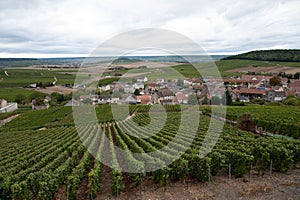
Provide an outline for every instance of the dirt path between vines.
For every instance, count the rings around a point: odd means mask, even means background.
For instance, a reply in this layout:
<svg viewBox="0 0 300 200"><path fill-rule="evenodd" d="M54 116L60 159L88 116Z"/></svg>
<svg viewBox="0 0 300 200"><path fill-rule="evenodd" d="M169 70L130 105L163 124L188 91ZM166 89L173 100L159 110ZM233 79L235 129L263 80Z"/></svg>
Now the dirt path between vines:
<svg viewBox="0 0 300 200"><path fill-rule="evenodd" d="M20 115L21 114L18 114L14 115L2 120L0 120L0 127L11 121Z"/></svg>

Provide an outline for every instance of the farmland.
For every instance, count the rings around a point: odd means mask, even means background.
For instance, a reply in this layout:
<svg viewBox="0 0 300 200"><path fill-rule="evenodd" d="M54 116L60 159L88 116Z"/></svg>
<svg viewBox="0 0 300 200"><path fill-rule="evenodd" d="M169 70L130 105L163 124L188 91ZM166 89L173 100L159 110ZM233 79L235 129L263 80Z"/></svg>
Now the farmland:
<svg viewBox="0 0 300 200"><path fill-rule="evenodd" d="M200 106L200 111L190 111L188 106L180 105L151 106L141 105L130 105L127 114L117 112L128 108L123 105L116 105L116 109L113 113L110 104L94 106L98 124L86 123L80 123L75 126L72 108L54 105L44 110L22 111L6 114L0 114L1 120L16 114L20 114L16 118L0 127L0 199L112 199L153 198L154 191L160 191L162 195L168 194L170 199L187 197L176 193L185 189L191 199L196 197L190 193L191 188L211 184L220 187L225 181L217 181L225 177L227 185L232 185L234 180L246 183L252 175L260 178L269 177L270 172L289 177L295 168L299 167L300 155L300 141L299 106L260 106L256 105L238 106L228 106L226 118L235 121L244 113L250 113L254 118L255 124L270 132L289 136L294 138L262 137L253 133L240 130L235 126L225 124L220 134L207 135L210 125L220 122L203 114L210 112L211 106ZM32 91L23 88L30 84L40 82L52 82L56 76L58 85L74 83L75 74L59 70L25 69L12 68L10 69L0 69L0 96L10 101L14 101L17 95L22 95L26 97L33 95ZM185 77L198 77L199 73L189 64L179 63L170 69L166 67L156 71L158 73L148 73L150 69L144 68L133 70L136 76L145 75L151 80L155 80L160 77L178 78L178 73ZM215 62L222 75L232 74L228 70L249 65L272 66L279 64L299 67L299 63L288 63L241 60L222 60ZM183 117L182 110L201 118L194 133L194 121L187 116ZM119 76L100 80L98 85L106 85L119 79ZM209 73L211 69L205 63L197 64L204 71ZM204 154L204 147L212 147L212 151L205 157L200 156ZM212 126L213 133L218 133L217 127ZM184 119L188 122L182 125L178 122ZM275 183L273 179L269 179L271 185ZM174 185L179 185L180 189L174 189ZM156 153L163 148L164 152ZM263 183L260 187L267 188ZM154 198L164 198L163 195ZM298 184L297 180L291 184ZM148 188L155 187L152 191ZM202 199L209 198L205 195ZM204 145L204 141L210 141ZM154 170L157 166L162 167ZM129 170L135 169L134 173Z"/></svg>
<svg viewBox="0 0 300 200"><path fill-rule="evenodd" d="M57 79L57 84L69 84L74 83L75 77L75 75L70 74L66 72L67 73L60 73L56 71L41 70L29 69L17 69L14 68L10 69L0 69L0 81L1 79L0 85L2 88L7 87L25 87L31 84L40 82L44 83L48 82L52 83L55 79L54 77L58 78ZM6 71L8 75L5 74Z"/></svg>
<svg viewBox="0 0 300 200"><path fill-rule="evenodd" d="M0 189L1 199L52 199L60 188L64 188L61 195L70 199L77 199L82 183L87 182L85 199L97 197L102 190L108 190L114 195L121 195L122 191L133 184L137 186L150 178L163 187L167 187L170 182L180 181L186 177L201 182L205 182L211 180L223 171L227 171L229 164L231 168L231 176L237 178L249 174L252 165L260 174L266 173L272 159L274 171L285 172L298 162L300 157L300 142L296 140L284 140L272 138L262 138L251 133L242 131L229 125L225 125L219 139L211 152L204 158L199 157L199 151L204 140L210 122L215 120L202 115L194 139L188 122L183 128L183 132L178 132L181 115L178 106L166 106L167 114L166 122L162 129L156 132L157 126L146 127L153 120L161 120L161 109L155 109L153 114L149 115L150 106L134 106L130 107L129 113L136 113L128 120L120 119L116 121L112 119L109 104L96 108L98 113L109 113L103 115L98 126L84 124L77 126L84 134L79 136L72 121L72 109L64 107L59 107L41 111L28 111L0 128L0 152L1 156L0 173ZM168 166L152 172L142 173L144 168L157 163L163 163L174 156L174 151L178 151L188 148L183 154ZM171 142L176 137L180 138L162 154L143 154L139 156L127 152L145 153L149 153L160 149ZM141 173L130 173L122 172L123 167L128 167L129 163L134 163ZM96 157L114 167L110 169L94 158L81 142L88 145ZM110 182L109 188L101 188L100 183L104 177L109 178ZM134 132L148 137L136 137L131 134ZM113 144L124 150L125 154L116 149ZM136 129L132 129L131 123L136 124ZM46 130L37 130L45 125ZM157 133L149 137L150 131ZM210 140L218 139L211 136ZM107 120L103 116L108 116Z"/></svg>

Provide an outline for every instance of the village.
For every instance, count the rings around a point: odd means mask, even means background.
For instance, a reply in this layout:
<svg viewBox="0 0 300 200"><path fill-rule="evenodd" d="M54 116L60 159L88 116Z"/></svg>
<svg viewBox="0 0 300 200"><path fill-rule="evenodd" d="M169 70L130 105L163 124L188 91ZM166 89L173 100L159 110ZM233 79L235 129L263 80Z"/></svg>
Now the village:
<svg viewBox="0 0 300 200"><path fill-rule="evenodd" d="M218 93L222 87L226 89L226 93L230 94L231 101L248 103L256 99L268 102L283 102L290 95L300 97L300 79L290 79L278 76L252 75L243 75L240 77L236 77L224 78L221 80L210 81L208 77L205 82L202 78L192 78L165 80L164 78L157 78L156 81L149 81L147 77L134 78L131 83L127 82L126 83L117 81L103 86L98 86L97 92L94 94L80 96L80 102L89 102L95 104L141 104L145 105L160 104L164 105L169 104L214 104L221 105L225 97L225 93ZM193 97L197 97L197 103L195 101Z"/></svg>

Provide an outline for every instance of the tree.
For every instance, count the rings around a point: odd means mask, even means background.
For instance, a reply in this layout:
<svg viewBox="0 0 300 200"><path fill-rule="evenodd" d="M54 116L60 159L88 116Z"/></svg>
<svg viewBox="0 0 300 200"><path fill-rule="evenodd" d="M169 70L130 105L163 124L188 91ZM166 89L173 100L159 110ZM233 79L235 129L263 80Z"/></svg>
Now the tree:
<svg viewBox="0 0 300 200"><path fill-rule="evenodd" d="M15 96L15 101L19 104L23 103L21 104L23 104L26 98L23 94L19 94Z"/></svg>
<svg viewBox="0 0 300 200"><path fill-rule="evenodd" d="M292 97L288 98L284 101L285 106L286 105L299 106L300 106L300 100L295 97L294 98Z"/></svg>
<svg viewBox="0 0 300 200"><path fill-rule="evenodd" d="M53 92L55 93L51 93L51 95L50 95L52 99L53 100L57 102L58 104L64 101L65 101L65 96L62 94L56 93L58 92Z"/></svg>
<svg viewBox="0 0 300 200"><path fill-rule="evenodd" d="M178 79L177 82L177 86L183 87L182 86L184 85L184 81L182 79Z"/></svg>
<svg viewBox="0 0 300 200"><path fill-rule="evenodd" d="M198 99L196 94L191 94L190 96L189 94L188 100L188 104L193 105L197 105L198 103Z"/></svg>
<svg viewBox="0 0 300 200"><path fill-rule="evenodd" d="M252 116L251 115L251 114L246 113L242 115L238 118L238 127L243 130L248 131L254 131L255 129L254 121Z"/></svg>
<svg viewBox="0 0 300 200"><path fill-rule="evenodd" d="M225 94L222 99L222 104L225 105L232 105L233 104L231 95L229 91L227 89L225 93Z"/></svg>
<svg viewBox="0 0 300 200"><path fill-rule="evenodd" d="M135 89L134 94L135 95L137 96L141 94L140 93L139 89Z"/></svg>
<svg viewBox="0 0 300 200"><path fill-rule="evenodd" d="M35 100L35 105L37 106L45 104L44 103L44 98L40 97L37 97Z"/></svg>
<svg viewBox="0 0 300 200"><path fill-rule="evenodd" d="M273 76L270 80L270 85L273 86L280 85L281 81L281 78L278 76Z"/></svg>
<svg viewBox="0 0 300 200"><path fill-rule="evenodd" d="M44 93L34 91L34 92L29 95L29 101L34 100L32 99L37 99L38 97L43 98L47 95L46 94L42 94Z"/></svg>
<svg viewBox="0 0 300 200"><path fill-rule="evenodd" d="M204 105L208 105L209 103L207 95L206 94L202 103Z"/></svg>
<svg viewBox="0 0 300 200"><path fill-rule="evenodd" d="M295 72L294 79L300 79L300 73L298 71L296 74Z"/></svg>
<svg viewBox="0 0 300 200"><path fill-rule="evenodd" d="M221 103L221 99L217 96L212 96L211 100L211 104L214 105L220 105Z"/></svg>

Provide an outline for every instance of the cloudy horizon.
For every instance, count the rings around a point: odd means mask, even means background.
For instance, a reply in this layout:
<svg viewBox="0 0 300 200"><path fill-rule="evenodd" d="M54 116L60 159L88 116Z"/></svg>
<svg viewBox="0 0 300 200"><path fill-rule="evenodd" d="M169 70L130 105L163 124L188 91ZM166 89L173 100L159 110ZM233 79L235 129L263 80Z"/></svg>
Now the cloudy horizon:
<svg viewBox="0 0 300 200"><path fill-rule="evenodd" d="M220 55L227 55L262 49L298 49L300 45L300 16L298 12L300 5L300 1L222 1L198 1L194 0L180 1L139 1L135 0L129 1L101 1L93 0L82 2L78 0L73 1L43 0L31 0L25 1L8 0L0 2L0 57L26 57L37 58L60 57L86 57L100 44L114 36L124 32L142 28L159 28L174 31L184 35L196 42L209 54Z"/></svg>

